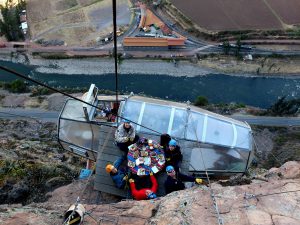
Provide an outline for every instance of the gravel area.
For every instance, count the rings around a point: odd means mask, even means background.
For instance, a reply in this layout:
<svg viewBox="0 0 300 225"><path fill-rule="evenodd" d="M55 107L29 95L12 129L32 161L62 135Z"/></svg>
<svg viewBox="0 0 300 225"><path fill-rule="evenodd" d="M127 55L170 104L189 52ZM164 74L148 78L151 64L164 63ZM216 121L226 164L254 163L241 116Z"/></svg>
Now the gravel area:
<svg viewBox="0 0 300 225"><path fill-rule="evenodd" d="M53 60L45 59L37 59L30 56L18 55L18 57L11 57L10 55L0 54L0 60L18 63L28 64L36 67L35 72L46 73L66 74L73 75L79 74L90 75L103 75L113 73L115 72L113 59L103 58L68 59ZM192 77L197 76L207 75L215 72L216 71L187 61L178 61L175 67L173 62L165 60L137 59L125 59L119 66L119 73L124 74L133 74L137 75L148 74L163 75Z"/></svg>
<svg viewBox="0 0 300 225"><path fill-rule="evenodd" d="M203 68L185 61L180 61L175 67L174 63L166 61L150 60L143 60L132 59L128 60L123 60L119 67L119 73L124 74L134 74L138 75L145 74L168 75L173 76L184 76L191 77L195 76L206 75L213 72L212 70ZM51 73L68 74L72 75L77 74L93 75L97 74L102 75L116 72L114 71L114 63L113 59L76 59L54 60L35 60L30 60L32 65L37 65L36 71L42 73Z"/></svg>

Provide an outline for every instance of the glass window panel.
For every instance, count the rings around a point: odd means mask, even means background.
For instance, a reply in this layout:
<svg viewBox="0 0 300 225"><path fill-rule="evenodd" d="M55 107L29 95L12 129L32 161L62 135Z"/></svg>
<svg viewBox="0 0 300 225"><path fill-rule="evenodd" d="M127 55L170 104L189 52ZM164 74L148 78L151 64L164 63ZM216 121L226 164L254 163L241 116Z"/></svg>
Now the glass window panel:
<svg viewBox="0 0 300 225"><path fill-rule="evenodd" d="M204 170L213 171L239 172L244 172L246 168L249 153L239 149L234 149L223 147L213 147L211 148L196 148L192 149L191 158L191 164L189 168L190 171L206 171ZM203 160L202 158L203 155Z"/></svg>
<svg viewBox="0 0 300 225"><path fill-rule="evenodd" d="M142 103L141 102L131 101L127 100L129 101L126 101L122 110L122 115L123 117L132 121L136 123L138 123L138 121L141 110ZM134 126L136 126L135 124Z"/></svg>
<svg viewBox="0 0 300 225"><path fill-rule="evenodd" d="M234 136L232 124L227 122L223 121L210 117L208 117L207 124L207 128L205 137L205 143L219 144L220 145L227 146L231 146L233 142L233 138Z"/></svg>
<svg viewBox="0 0 300 225"><path fill-rule="evenodd" d="M172 107L169 107L158 105L146 103L144 112L141 124L146 127L150 128L161 133L167 133L168 129L171 112ZM141 126L141 131L144 132L154 132L142 127Z"/></svg>
<svg viewBox="0 0 300 225"><path fill-rule="evenodd" d="M91 124L73 121L70 121L61 119L60 121L59 132L59 139L75 145L90 149L97 151L98 149L99 141L100 127L96 125L91 125Z"/></svg>
<svg viewBox="0 0 300 225"><path fill-rule="evenodd" d="M202 137L203 129L204 115L202 114L197 113L193 112L190 112L188 119L187 133L186 134L187 139L192 140L201 141Z"/></svg>
<svg viewBox="0 0 300 225"><path fill-rule="evenodd" d="M83 105L85 104L76 100L69 99L66 103L62 113L61 116L62 118L66 118L81 121L86 121L85 116L84 118ZM91 107L91 106L87 106L88 108L89 111Z"/></svg>
<svg viewBox="0 0 300 225"><path fill-rule="evenodd" d="M170 135L173 137L182 138L184 138L185 126L187 122L187 111L182 109L175 109L174 117L171 131Z"/></svg>
<svg viewBox="0 0 300 225"><path fill-rule="evenodd" d="M237 132L237 138L236 147L241 148L247 149L251 150L251 148L250 144L252 140L250 139L252 138L250 134L250 130L247 128L239 126L236 126Z"/></svg>

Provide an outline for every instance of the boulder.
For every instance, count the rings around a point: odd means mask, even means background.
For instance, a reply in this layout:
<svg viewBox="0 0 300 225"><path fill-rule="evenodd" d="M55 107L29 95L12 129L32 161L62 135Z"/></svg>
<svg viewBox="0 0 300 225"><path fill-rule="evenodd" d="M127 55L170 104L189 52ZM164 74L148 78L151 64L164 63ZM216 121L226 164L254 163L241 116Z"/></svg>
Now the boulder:
<svg viewBox="0 0 300 225"><path fill-rule="evenodd" d="M279 168L271 168L264 176L270 179L295 179L300 178L300 162L296 161L289 161L284 164Z"/></svg>

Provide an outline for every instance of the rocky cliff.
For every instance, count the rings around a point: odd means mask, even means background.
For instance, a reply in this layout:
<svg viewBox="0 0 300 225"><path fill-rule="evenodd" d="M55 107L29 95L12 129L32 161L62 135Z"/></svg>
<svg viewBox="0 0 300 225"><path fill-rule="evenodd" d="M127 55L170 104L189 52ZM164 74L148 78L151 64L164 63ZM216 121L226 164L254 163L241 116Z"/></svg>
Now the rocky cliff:
<svg viewBox="0 0 300 225"><path fill-rule="evenodd" d="M198 186L185 190L172 193L164 197L155 200L147 201L139 201L127 200L115 203L105 204L105 198L101 198L100 204L84 204L87 213L84 218L83 224L120 224L124 225L155 224L161 225L174 224L218 224L218 219L225 224L238 225L248 224L277 225L283 224L296 225L300 224L300 162L292 161L286 163L279 168L272 168L267 172L252 180L251 184L238 186L228 186L224 187L217 182L212 183L211 187L202 186ZM85 186L84 182L73 182L75 183L57 189L53 192L49 193L50 199L44 203L34 203L23 207L19 205L0 205L0 222L4 225L27 224L61 224L63 220L63 214L75 200L81 189ZM86 187L86 192L82 201L86 201L88 197L90 202L95 201L95 196L91 195L92 189ZM219 214L218 218L211 195L214 194L218 208Z"/></svg>
<svg viewBox="0 0 300 225"><path fill-rule="evenodd" d="M65 212L80 196L80 203L84 205L87 213L84 217L84 224L200 224L218 224L218 219L226 224L300 224L300 161L287 162L279 168L272 168L268 171L261 168L252 170L251 176L220 181L213 181L210 187L198 186L182 191L173 193L153 201L143 201L121 200L113 196L98 193L93 190L93 179L79 181L73 179L84 165L84 161L64 152L57 143L56 136L56 124L29 119L27 120L0 120L0 224L8 225L23 224L34 225L62 224ZM267 166L281 164L289 159L297 159L299 155L299 129L293 128L272 129L268 128L256 128L254 134L258 146L259 156L258 164ZM213 193L218 207L219 218L212 197Z"/></svg>

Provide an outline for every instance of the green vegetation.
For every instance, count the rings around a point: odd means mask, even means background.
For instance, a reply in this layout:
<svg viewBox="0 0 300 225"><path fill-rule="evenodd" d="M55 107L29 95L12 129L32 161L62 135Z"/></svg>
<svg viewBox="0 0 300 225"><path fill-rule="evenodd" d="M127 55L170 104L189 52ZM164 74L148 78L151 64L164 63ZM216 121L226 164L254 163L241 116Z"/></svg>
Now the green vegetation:
<svg viewBox="0 0 300 225"><path fill-rule="evenodd" d="M33 97L43 95L48 95L54 93L54 92L47 88L39 86L36 86L32 87L31 91L31 95L29 96Z"/></svg>
<svg viewBox="0 0 300 225"><path fill-rule="evenodd" d="M19 162L21 161L16 161L0 160L0 186L4 186L3 185L8 178L13 178L20 179L26 175L26 173L23 167L23 163Z"/></svg>
<svg viewBox="0 0 300 225"><path fill-rule="evenodd" d="M20 28L21 23L20 22L20 12L26 8L26 4L24 0L20 0L18 4L15 6L12 0L7 0L4 6L1 5L0 8L3 19L3 20L4 21L0 20L0 35L4 35L8 41L17 41L24 40L24 36Z"/></svg>
<svg viewBox="0 0 300 225"><path fill-rule="evenodd" d="M17 80L19 79L15 80L9 83L10 82L2 82L0 83L0 87L2 87L4 89L14 93L23 93L28 91L28 89L27 84L22 80Z"/></svg>
<svg viewBox="0 0 300 225"><path fill-rule="evenodd" d="M223 46L223 51L225 55L228 55L230 50L230 44L228 40L225 40L223 43L222 48Z"/></svg>
<svg viewBox="0 0 300 225"><path fill-rule="evenodd" d="M240 56L241 44L242 46L241 42L241 38L240 35L236 41L235 56L239 58Z"/></svg>
<svg viewBox="0 0 300 225"><path fill-rule="evenodd" d="M277 102L276 102L267 110L267 114L274 116L295 116L299 113L300 105L300 99L294 99L288 100L287 101L286 96L279 98Z"/></svg>
<svg viewBox="0 0 300 225"><path fill-rule="evenodd" d="M68 167L64 165L59 164L55 165L47 165L40 163L35 163L31 161L21 160L0 160L0 188L9 180L15 182L22 180L26 180L30 187L33 196L35 194L35 190L45 190L45 184L50 178L61 177L65 184L71 182L74 177L78 176L77 172L75 172Z"/></svg>
<svg viewBox="0 0 300 225"><path fill-rule="evenodd" d="M194 105L197 106L207 106L209 104L208 99L204 96L198 96L195 101Z"/></svg>

